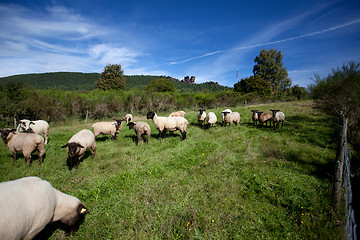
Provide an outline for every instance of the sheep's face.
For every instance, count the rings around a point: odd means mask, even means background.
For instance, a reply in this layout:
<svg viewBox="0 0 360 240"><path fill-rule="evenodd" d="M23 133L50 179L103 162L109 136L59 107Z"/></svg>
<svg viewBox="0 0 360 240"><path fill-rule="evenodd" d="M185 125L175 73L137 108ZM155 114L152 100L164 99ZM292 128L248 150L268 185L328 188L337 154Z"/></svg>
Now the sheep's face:
<svg viewBox="0 0 360 240"><path fill-rule="evenodd" d="M79 152L80 148L84 148L81 144L72 142L73 143L68 143L61 147L62 148L63 148L67 147L68 153L68 157L71 158L75 156Z"/></svg>
<svg viewBox="0 0 360 240"><path fill-rule="evenodd" d="M147 119L153 119L155 115L155 113L153 112L148 112L147 115Z"/></svg>
<svg viewBox="0 0 360 240"><path fill-rule="evenodd" d="M10 129L6 128L2 130L1 131L1 139L2 137L3 141L6 141L8 137L10 134L11 133L13 133L17 130L15 129Z"/></svg>
<svg viewBox="0 0 360 240"><path fill-rule="evenodd" d="M231 113L229 112L222 112L224 115L224 117L228 115L229 114Z"/></svg>
<svg viewBox="0 0 360 240"><path fill-rule="evenodd" d="M206 110L200 109L199 112L200 115L202 115L205 111Z"/></svg>
<svg viewBox="0 0 360 240"><path fill-rule="evenodd" d="M26 131L27 131L31 130L30 126L33 125L35 125L35 123L31 121L19 121L20 127Z"/></svg>
<svg viewBox="0 0 360 240"><path fill-rule="evenodd" d="M129 126L129 130L135 127L137 125L133 122L131 122L126 125Z"/></svg>
<svg viewBox="0 0 360 240"><path fill-rule="evenodd" d="M121 130L121 125L122 121L125 121L125 119L120 120L114 119L115 122L116 120L116 126L115 124L116 128L116 132L117 131Z"/></svg>
<svg viewBox="0 0 360 240"><path fill-rule="evenodd" d="M65 230L67 234L71 234L72 232L77 230L84 217L88 212L88 210L83 203L80 203L77 208L73 208L69 209L69 213L67 215L60 219L60 222L65 225L64 226Z"/></svg>

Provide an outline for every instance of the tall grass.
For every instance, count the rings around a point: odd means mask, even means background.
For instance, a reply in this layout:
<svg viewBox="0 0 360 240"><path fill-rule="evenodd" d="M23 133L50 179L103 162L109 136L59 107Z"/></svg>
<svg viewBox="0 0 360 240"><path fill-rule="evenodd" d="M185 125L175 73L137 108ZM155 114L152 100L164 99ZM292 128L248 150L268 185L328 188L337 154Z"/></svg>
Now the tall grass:
<svg viewBox="0 0 360 240"><path fill-rule="evenodd" d="M38 166L35 161L30 167L26 166L24 158L19 155L16 164L12 165L11 155L4 143L0 145L0 181L6 181L28 176L38 176L50 182L55 188L77 197L84 202L89 210L85 221L74 235L72 239L343 239L342 223L333 216L331 209L331 189L332 167L335 156L334 144L332 140L332 125L328 122L325 114L314 108L311 101L231 107L240 113L242 126L222 127L217 125L209 130L204 130L197 127L196 116L198 112L188 109L186 116L190 123L186 141L180 141L180 133L168 134L165 139L157 140L157 132L152 121L146 120L144 115L135 115L135 120L147 121L152 129L152 136L147 144L140 142L137 148L133 140L135 133L124 126L116 141L106 137L98 137L97 142L98 149L96 157L92 159L89 154L80 165L78 170L69 171L66 165L66 151L60 148L76 132L85 128L91 129L92 121L69 120L64 123L55 123L51 125L49 143L46 147L46 157L44 163ZM250 108L267 111L271 108L281 109L287 116L283 129L261 128L252 125ZM56 229L51 235L50 239L62 239L66 238L62 229ZM220 118L222 108L216 107L206 111L213 111ZM158 115L166 116L170 112L158 112Z"/></svg>

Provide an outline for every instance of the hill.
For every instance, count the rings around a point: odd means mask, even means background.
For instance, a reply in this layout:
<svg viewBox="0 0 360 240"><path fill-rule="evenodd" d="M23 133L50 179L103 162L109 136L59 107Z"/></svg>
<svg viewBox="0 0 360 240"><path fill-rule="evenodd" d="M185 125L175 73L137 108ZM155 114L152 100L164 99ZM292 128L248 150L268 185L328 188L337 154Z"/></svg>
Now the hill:
<svg viewBox="0 0 360 240"><path fill-rule="evenodd" d="M0 78L0 85L2 85L13 82L21 82L40 89L50 89L55 88L65 90L91 90L95 88L95 82L99 79L100 75L99 73L90 73L68 72L55 72L51 73L27 74L16 75ZM213 82L197 84L189 84L180 81L176 81L176 79L170 78L174 80L175 86L180 92L197 92L205 90L212 92L226 89L230 89ZM153 80L158 78L162 78L166 76L135 75L133 76L126 76L126 80L127 90L134 88L142 88Z"/></svg>

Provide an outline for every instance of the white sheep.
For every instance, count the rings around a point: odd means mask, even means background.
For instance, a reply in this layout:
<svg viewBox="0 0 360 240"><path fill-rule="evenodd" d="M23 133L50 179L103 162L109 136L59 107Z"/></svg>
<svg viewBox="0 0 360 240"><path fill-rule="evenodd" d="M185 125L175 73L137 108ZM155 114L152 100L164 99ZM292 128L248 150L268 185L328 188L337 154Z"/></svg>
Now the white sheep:
<svg viewBox="0 0 360 240"><path fill-rule="evenodd" d="M66 226L66 233L71 233L79 224L81 220L88 211L83 202L73 196L63 193L52 187L50 183L37 177L26 177L17 180L0 183L0 210L1 214L0 221L0 238L8 240L29 239L33 239L48 223L59 221Z"/></svg>
<svg viewBox="0 0 360 240"><path fill-rule="evenodd" d="M98 122L93 124L92 127L94 131L95 138L99 136L100 134L105 135L111 135L113 140L116 139L116 135L119 134L122 128L122 121L125 121L125 119L120 120L114 119L114 122Z"/></svg>
<svg viewBox="0 0 360 240"><path fill-rule="evenodd" d="M227 124L231 125L231 123L235 123L236 127L240 121L240 114L237 112L222 112L224 115L224 126L228 125Z"/></svg>
<svg viewBox="0 0 360 240"><path fill-rule="evenodd" d="M183 111L175 111L177 112L173 112L168 116L171 117L184 117L186 113Z"/></svg>
<svg viewBox="0 0 360 240"><path fill-rule="evenodd" d="M281 129L283 126L283 124L285 120L285 114L279 110L274 110L270 109L271 112L272 110L272 120L271 118L272 122L273 120L274 128L279 128L279 124L281 121Z"/></svg>
<svg viewBox="0 0 360 240"><path fill-rule="evenodd" d="M86 150L91 148L93 152L92 154L92 158L94 158L96 153L97 148L94 134L93 134L90 130L86 129L80 131L71 137L67 144L64 145L60 148L64 148L67 147L68 158L67 159L67 164L70 170L72 169L75 164L75 166L76 170L80 164L80 160L84 157Z"/></svg>
<svg viewBox="0 0 360 240"><path fill-rule="evenodd" d="M209 128L213 126L217 121L217 118L214 112L209 112L206 117L207 128Z"/></svg>
<svg viewBox="0 0 360 240"><path fill-rule="evenodd" d="M128 124L128 123L133 121L133 117L132 114L126 114L124 120L125 118L126 123Z"/></svg>
<svg viewBox="0 0 360 240"><path fill-rule="evenodd" d="M267 123L270 122L270 128L271 126L271 121L272 115L266 112L267 113L259 112L261 111L257 112L258 116L259 123L261 127L262 127L265 122L267 127Z"/></svg>
<svg viewBox="0 0 360 240"><path fill-rule="evenodd" d="M256 113L260 110L251 110L252 112L252 120L254 125L257 125L258 119L258 114Z"/></svg>
<svg viewBox="0 0 360 240"><path fill-rule="evenodd" d="M151 135L151 129L148 123L140 121L136 122L132 122L128 123L129 129L134 129L135 133L136 133L137 137L135 141L136 141L136 145L138 145L138 143L142 136L145 135L144 142L147 143L148 141L148 139Z"/></svg>
<svg viewBox="0 0 360 240"><path fill-rule="evenodd" d="M229 112L229 113L233 112L229 109L224 109L226 110L222 111L221 116L223 126L224 124L224 112Z"/></svg>
<svg viewBox="0 0 360 240"><path fill-rule="evenodd" d="M31 157L31 153L36 150L38 150L39 162L38 164L40 165L44 156L45 152L44 142L44 138L40 135L32 133L19 133L14 129L10 129L6 128L1 131L1 136L4 142L12 153L13 155L13 162L15 165L16 157L16 153L21 151L26 160L28 166L29 166Z"/></svg>
<svg viewBox="0 0 360 240"><path fill-rule="evenodd" d="M185 118L181 117L160 117L154 112L148 112L147 115L147 119L152 119L155 125L156 129L159 129L159 135L157 136L162 138L165 132L167 131L172 132L178 130L181 132L182 137L181 141L186 139L186 129L189 123L188 122Z"/></svg>
<svg viewBox="0 0 360 240"><path fill-rule="evenodd" d="M39 135L44 134L45 139L45 143L46 145L48 141L49 129L49 125L46 121L42 120L31 121L26 119L23 119L19 121L19 123L17 129L18 132L23 132L41 134Z"/></svg>
<svg viewBox="0 0 360 240"><path fill-rule="evenodd" d="M202 109L200 109L198 114L197 117L198 123L200 127L202 127L204 122L206 119L206 110Z"/></svg>

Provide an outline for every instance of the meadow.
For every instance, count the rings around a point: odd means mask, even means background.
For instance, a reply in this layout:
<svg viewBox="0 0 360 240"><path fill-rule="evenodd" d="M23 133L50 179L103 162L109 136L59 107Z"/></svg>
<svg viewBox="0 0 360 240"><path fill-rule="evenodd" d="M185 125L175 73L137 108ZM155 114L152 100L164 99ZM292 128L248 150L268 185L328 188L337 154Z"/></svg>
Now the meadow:
<svg viewBox="0 0 360 240"><path fill-rule="evenodd" d="M332 213L331 202L333 167L335 156L334 127L326 114L315 108L312 100L255 105L240 105L231 109L241 114L241 125L228 127L218 125L208 130L199 128L196 121L197 109L185 109L187 118L190 123L187 130L187 139L180 142L180 133L169 134L161 141L156 138L158 133L152 121L146 119L145 115L134 115L135 121L142 120L148 122L151 127L152 135L147 145L141 141L137 147L133 141L136 134L125 125L115 141L106 136L97 138L97 153L93 160L89 152L78 169L69 170L66 165L66 150L61 148L73 134L82 129L90 129L95 120L68 120L60 122L51 122L49 143L46 147L46 157L41 165L37 165L37 156L33 154L33 164L27 168L24 158L19 154L14 166L11 154L4 143L0 144L0 181L8 181L27 176L38 176L48 181L59 190L77 197L86 204L89 211L78 231L68 238L62 229L56 227L48 228L43 234L50 239L264 239L343 239L343 222ZM270 108L281 109L286 115L286 121L282 129L262 128L252 125L250 109L257 109L269 112ZM215 112L219 123L221 111L226 108L205 109ZM158 116L167 116L170 112L159 112ZM119 112L117 117L123 117L126 112Z"/></svg>

